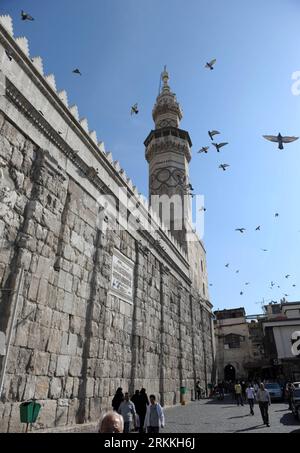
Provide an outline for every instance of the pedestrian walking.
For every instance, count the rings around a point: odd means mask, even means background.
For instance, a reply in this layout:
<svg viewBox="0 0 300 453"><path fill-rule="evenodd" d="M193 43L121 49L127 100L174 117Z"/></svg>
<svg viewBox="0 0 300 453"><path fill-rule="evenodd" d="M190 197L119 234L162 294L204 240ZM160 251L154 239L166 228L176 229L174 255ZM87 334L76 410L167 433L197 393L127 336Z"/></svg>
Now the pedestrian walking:
<svg viewBox="0 0 300 453"><path fill-rule="evenodd" d="M236 400L238 407L241 403L242 407L244 404L243 405L242 393L242 389L241 384L237 381L234 388L235 388L235 394Z"/></svg>
<svg viewBox="0 0 300 453"><path fill-rule="evenodd" d="M241 382L242 392L242 396L243 400L246 404L247 401L247 398L246 393L247 385L245 381L244 380Z"/></svg>
<svg viewBox="0 0 300 453"><path fill-rule="evenodd" d="M116 392L112 401L112 406L114 411L117 412L118 412L119 407L121 403L124 399L124 395L121 387L119 387Z"/></svg>
<svg viewBox="0 0 300 453"><path fill-rule="evenodd" d="M131 431L132 423L136 431L136 412L134 403L129 399L129 395L127 391L124 396L124 401L120 404L118 412L123 417L124 421L124 433L128 433Z"/></svg>
<svg viewBox="0 0 300 453"><path fill-rule="evenodd" d="M199 400L201 399L201 387L199 379L196 383L196 399Z"/></svg>
<svg viewBox="0 0 300 453"><path fill-rule="evenodd" d="M254 387L249 383L247 388L246 390L246 394L247 398L250 408L250 414L253 415L254 415L254 408L255 392Z"/></svg>
<svg viewBox="0 0 300 453"><path fill-rule="evenodd" d="M145 388L142 388L140 392L139 391L139 396L136 403L135 404L136 411L138 415L139 419L139 432L142 433L144 432L144 424L147 407L149 404L149 400Z"/></svg>
<svg viewBox="0 0 300 453"><path fill-rule="evenodd" d="M261 413L262 418L263 422L266 426L270 427L269 420L269 416L268 411L271 404L271 402L270 395L268 391L265 387L263 383L260 383L260 388L257 393L257 399Z"/></svg>
<svg viewBox="0 0 300 453"><path fill-rule="evenodd" d="M136 427L139 432L140 430L140 425L141 427L139 414L138 407L139 409L140 391L138 390L136 390L134 395L132 396L131 400L134 404L136 412Z"/></svg>
<svg viewBox="0 0 300 453"><path fill-rule="evenodd" d="M147 433L159 433L159 427L163 428L165 423L165 420L163 410L160 404L156 402L156 398L153 394L149 396L150 400L150 404L147 408L144 424L144 428L147 429Z"/></svg>
<svg viewBox="0 0 300 453"><path fill-rule="evenodd" d="M286 386L286 394L290 411L292 408L292 406L291 405L293 392L295 388L291 381L288 381L287 385Z"/></svg>

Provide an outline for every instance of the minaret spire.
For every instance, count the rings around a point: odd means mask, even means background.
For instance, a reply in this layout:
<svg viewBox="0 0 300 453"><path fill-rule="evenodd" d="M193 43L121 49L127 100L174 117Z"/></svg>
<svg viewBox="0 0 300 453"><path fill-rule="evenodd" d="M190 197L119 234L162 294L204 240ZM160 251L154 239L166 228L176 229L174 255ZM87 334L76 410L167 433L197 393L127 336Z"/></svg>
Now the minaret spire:
<svg viewBox="0 0 300 453"><path fill-rule="evenodd" d="M161 78L163 82L163 91L164 91L170 92L170 88L168 84L169 79L169 75L167 71L167 67L165 64L164 69L161 75Z"/></svg>
<svg viewBox="0 0 300 453"><path fill-rule="evenodd" d="M159 205L153 203L157 203L157 196L162 196L167 197L174 208L169 209L170 230L182 246L186 246L186 239L187 224L190 219L190 215L189 206L186 200L189 190L190 183L189 178L189 163L191 159L191 149L192 144L188 132L179 128L180 122L182 118L182 111L174 93L171 90L169 84L169 74L165 65L161 76L161 80L163 85L157 98L153 109L152 114L155 125L155 129L151 131L144 143L146 148L146 158L149 164L149 189L150 203L153 209L157 210L157 213L163 220L166 212L162 212Z"/></svg>

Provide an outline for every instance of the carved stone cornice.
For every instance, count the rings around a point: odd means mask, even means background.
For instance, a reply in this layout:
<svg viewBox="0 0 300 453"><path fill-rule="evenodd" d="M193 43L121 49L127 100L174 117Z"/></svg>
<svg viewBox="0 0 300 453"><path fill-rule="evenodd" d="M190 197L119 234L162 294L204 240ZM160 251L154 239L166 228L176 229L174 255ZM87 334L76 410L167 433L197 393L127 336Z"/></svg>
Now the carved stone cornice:
<svg viewBox="0 0 300 453"><path fill-rule="evenodd" d="M178 137L169 136L167 137L161 137L157 138L153 137L149 143L146 149L146 158L148 162L152 160L156 153L160 155L160 156L164 153L172 152L173 153L184 154L189 163L191 159L191 153L190 148L188 143L184 138Z"/></svg>

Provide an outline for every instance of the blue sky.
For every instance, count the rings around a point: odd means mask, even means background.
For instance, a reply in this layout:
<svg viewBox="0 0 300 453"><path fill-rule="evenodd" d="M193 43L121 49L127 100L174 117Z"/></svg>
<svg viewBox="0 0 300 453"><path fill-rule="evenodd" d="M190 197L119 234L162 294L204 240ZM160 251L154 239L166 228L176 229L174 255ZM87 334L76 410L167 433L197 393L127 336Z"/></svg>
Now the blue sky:
<svg viewBox="0 0 300 453"><path fill-rule="evenodd" d="M27 36L30 42L31 56L42 55L46 74L54 72L58 88L67 90L70 104L77 103L81 117L87 117L89 125L130 175L141 193L148 194L148 171L143 142L153 126L151 113L158 91L160 71L166 63L170 74L170 84L185 113L180 127L189 131L194 146L191 167L191 178L195 192L205 196L205 230L204 241L206 245L211 299L215 309L244 306L249 314L261 312L260 301L279 300L286 292L290 301L299 300L300 280L299 276L300 214L299 205L300 183L300 141L287 145L283 152L276 149L276 145L264 140L262 134L300 135L300 97L291 93L292 72L300 70L300 4L298 0L141 0L22 0L1 0L0 11L13 17L15 36ZM197 154L196 150L210 142L207 132L210 128L222 131L220 139L230 143L218 154L211 148L207 155ZM35 22L22 22L19 17L22 8L35 17ZM218 58L214 71L204 70L204 63L213 58ZM132 118L129 113L130 105L139 103L140 113ZM229 171L223 172L217 168L223 162L230 164ZM78 66L84 75L78 78L71 73ZM235 231L238 226L248 229L243 235ZM271 280L277 284L273 289L269 289ZM261 232L254 231L260 224Z"/></svg>

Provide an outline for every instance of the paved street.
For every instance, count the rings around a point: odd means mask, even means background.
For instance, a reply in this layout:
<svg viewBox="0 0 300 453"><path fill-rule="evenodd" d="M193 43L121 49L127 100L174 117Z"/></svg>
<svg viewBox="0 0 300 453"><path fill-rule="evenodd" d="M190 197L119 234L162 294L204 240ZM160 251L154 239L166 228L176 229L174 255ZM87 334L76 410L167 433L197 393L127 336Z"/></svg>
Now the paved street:
<svg viewBox="0 0 300 453"><path fill-rule="evenodd" d="M166 424L165 429L160 432L167 433L235 433L239 432L254 433L262 432L273 433L287 433L296 432L300 433L300 422L295 419L288 407L287 403L273 403L270 408L269 412L270 416L270 428L263 425L258 405L256 404L254 409L255 415L253 416L249 415L249 406L238 407L232 401L230 397L227 397L222 401L203 400L191 403L185 406L180 406L165 409Z"/></svg>

